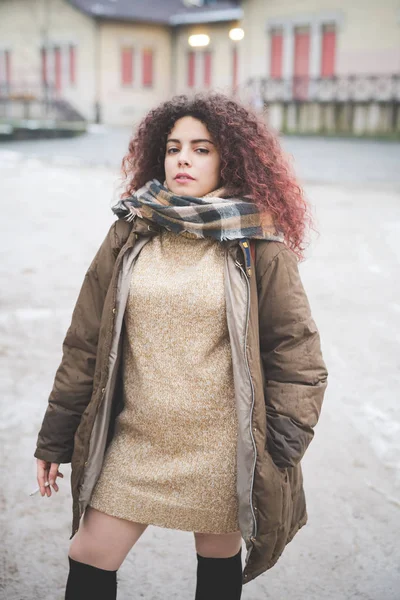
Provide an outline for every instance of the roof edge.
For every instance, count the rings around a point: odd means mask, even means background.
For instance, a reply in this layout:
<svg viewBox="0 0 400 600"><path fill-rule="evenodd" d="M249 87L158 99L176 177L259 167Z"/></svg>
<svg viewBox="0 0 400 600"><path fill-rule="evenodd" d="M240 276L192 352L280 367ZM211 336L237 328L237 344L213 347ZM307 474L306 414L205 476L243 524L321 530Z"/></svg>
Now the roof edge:
<svg viewBox="0 0 400 600"><path fill-rule="evenodd" d="M92 19L131 22L145 23L169 26L175 26L188 24L206 23L225 22L239 20L243 19L243 11L241 7L233 8L227 8L216 10L210 10L186 13L178 13L173 15L168 19L147 19L123 17L117 15L111 11L91 10L86 9L73 0L66 0L69 5L81 13ZM98 6L94 3L94 7Z"/></svg>
<svg viewBox="0 0 400 600"><path fill-rule="evenodd" d="M93 17L92 13L91 13L82 7L77 5L73 0L66 0L67 4L68 4L73 8L79 12L86 15L86 16Z"/></svg>
<svg viewBox="0 0 400 600"><path fill-rule="evenodd" d="M243 17L243 9L239 8L223 9L211 11L205 11L194 13L184 13L173 15L169 20L169 24L173 26L180 25L202 23L206 23L230 21L241 20Z"/></svg>

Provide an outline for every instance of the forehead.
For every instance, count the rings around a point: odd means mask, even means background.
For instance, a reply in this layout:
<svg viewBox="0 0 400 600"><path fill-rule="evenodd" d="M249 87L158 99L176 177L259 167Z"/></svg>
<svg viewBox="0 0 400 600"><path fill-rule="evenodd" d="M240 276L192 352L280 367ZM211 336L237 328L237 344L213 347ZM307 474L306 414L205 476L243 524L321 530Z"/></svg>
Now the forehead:
<svg viewBox="0 0 400 600"><path fill-rule="evenodd" d="M199 120L191 116L186 116L176 121L168 137L171 138L176 138L184 140L190 139L194 139L205 138L212 139L205 125Z"/></svg>

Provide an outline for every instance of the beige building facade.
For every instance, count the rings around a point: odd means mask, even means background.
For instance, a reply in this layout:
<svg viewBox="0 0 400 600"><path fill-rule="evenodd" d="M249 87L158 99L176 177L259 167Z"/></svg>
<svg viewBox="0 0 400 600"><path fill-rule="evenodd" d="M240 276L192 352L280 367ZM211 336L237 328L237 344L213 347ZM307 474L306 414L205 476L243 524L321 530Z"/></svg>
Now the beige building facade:
<svg viewBox="0 0 400 600"><path fill-rule="evenodd" d="M46 51L46 76L50 86L55 86L56 60L59 68L60 95L72 104L89 119L93 117L93 100L96 92L96 68L94 59L96 43L96 24L91 18L78 11L63 0L53 0L49 2L42 0L1 0L0 5L0 49L3 59L3 66L0 72L0 89L4 89L8 83L11 95L25 94L34 96L42 93L44 57ZM70 81L70 68L71 48L75 48L75 81ZM4 57L8 52L9 74L6 73Z"/></svg>
<svg viewBox="0 0 400 600"><path fill-rule="evenodd" d="M268 108L268 119L276 129L295 133L337 133L363 135L398 135L400 131L400 0L355 0L351 2L344 0L248 0L243 3L242 27L246 33L241 59L246 68L246 80L242 80L242 91L256 106Z"/></svg>
<svg viewBox="0 0 400 600"><path fill-rule="evenodd" d="M97 71L99 79L97 100L100 104L101 122L120 125L132 124L142 117L149 109L170 96L172 90L170 81L172 40L169 29L165 26L142 24L104 22L99 26L99 39L100 65ZM122 75L121 56L125 53L131 53L132 74L131 81L124 82ZM145 52L151 57L151 80L144 84L144 60Z"/></svg>
<svg viewBox="0 0 400 600"><path fill-rule="evenodd" d="M192 91L200 91L211 89L227 94L231 94L240 81L239 58L237 54L240 43L229 38L229 30L240 27L240 22L231 21L227 23L208 23L182 26L174 30L173 34L174 40L174 64L176 73L174 84L174 91L178 93L186 93ZM197 48L191 48L188 41L192 35L207 35L210 40L208 46ZM189 58L193 54L194 70L194 81L192 86L189 85L189 73L190 69ZM210 74L208 82L205 72L207 57L210 62Z"/></svg>
<svg viewBox="0 0 400 600"><path fill-rule="evenodd" d="M149 109L173 94L218 88L228 93L232 91L234 67L237 85L238 57L233 61L232 51L234 44L229 38L229 28L238 21L229 17L243 14L237 8L205 12L203 18L188 10L162 23L119 18L107 18L107 13L96 16L87 14L66 0L1 0L0 5L0 92L33 96L40 94L45 83L51 98L61 98L72 104L86 119L116 125L132 124L142 117ZM191 48L188 43L188 36L205 31L211 36L208 48ZM190 61L194 69L192 82L188 73ZM198 24L199 19L209 22Z"/></svg>
<svg viewBox="0 0 400 600"><path fill-rule="evenodd" d="M122 0L91 3L80 0L0 0L0 93L37 95L45 83L48 94L66 100L88 120L120 125L134 124L152 107L173 94L212 89L230 94L235 93L261 110L268 105L270 122L278 129L315 132L334 131L342 126L356 132L381 130L385 132L397 126L400 95L400 0L355 0L349 4L346 0L247 0L240 2L203 2L204 6L191 8L181 0L160 0L159 19L142 2ZM190 45L191 36L208 36L206 45ZM231 29L243 29L244 39L232 39Z"/></svg>
<svg viewBox="0 0 400 600"><path fill-rule="evenodd" d="M308 28L310 32L310 75L317 78L321 73L321 57L324 26L331 25L336 29L336 58L335 75L380 74L389 74L400 73L400 0L353 0L349 2L345 0L260 0L245 0L242 5L244 14L242 24L246 33L243 59L246 63L248 76L269 76L271 64L271 31L279 29L283 32L283 77L290 77L294 75L295 29Z"/></svg>

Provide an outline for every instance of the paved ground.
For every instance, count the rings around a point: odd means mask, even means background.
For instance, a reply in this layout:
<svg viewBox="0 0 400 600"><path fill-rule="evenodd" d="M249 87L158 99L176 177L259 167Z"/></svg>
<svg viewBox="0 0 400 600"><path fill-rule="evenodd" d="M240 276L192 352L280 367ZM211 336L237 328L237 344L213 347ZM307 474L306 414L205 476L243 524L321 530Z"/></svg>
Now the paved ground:
<svg viewBox="0 0 400 600"><path fill-rule="evenodd" d="M277 566L244 587L243 600L398 600L400 596L400 407L398 402L400 309L399 294L400 179L394 164L400 145L291 138L287 143L294 152L301 178L311 180L305 187L314 205L321 235L310 248L309 260L301 265L302 276L322 338L324 354L331 376L322 417L304 463L309 522L286 549ZM2 534L0 597L9 600L62 600L66 577L70 522L69 466L62 466L65 477L60 493L50 499L27 496L35 486L34 445L61 352L61 345L85 270L111 222L110 206L116 186L117 147L122 153L127 131L97 134L96 159L82 151L84 140L56 141L50 162L20 156L11 152L28 153L26 142L0 148L0 196L2 205L0 275L0 324L1 434L2 442L0 514ZM149 527L120 569L119 599L190 600L194 595L196 561L192 534ZM30 146L36 155L45 146ZM69 157L86 164L79 168Z"/></svg>
<svg viewBox="0 0 400 600"><path fill-rule="evenodd" d="M295 158L295 167L301 179L308 182L322 182L333 183L346 182L361 183L390 181L400 183L400 143L369 140L359 140L311 137L307 138L291 136L283 139L284 148ZM100 164L118 168L122 157L126 152L131 130L127 128L109 128L93 125L85 136L61 140L17 141L0 143L0 156L2 151L21 153L33 157L42 157L52 162L94 165Z"/></svg>

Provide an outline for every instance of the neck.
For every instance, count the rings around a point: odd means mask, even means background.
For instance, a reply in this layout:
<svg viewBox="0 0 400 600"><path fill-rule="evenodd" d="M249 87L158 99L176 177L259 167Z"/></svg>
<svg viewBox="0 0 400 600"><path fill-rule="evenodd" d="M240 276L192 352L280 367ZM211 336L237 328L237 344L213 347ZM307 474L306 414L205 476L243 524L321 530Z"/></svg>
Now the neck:
<svg viewBox="0 0 400 600"><path fill-rule="evenodd" d="M224 198L225 196L225 189L224 187L220 187L202 196L198 196L201 198L206 198L217 197ZM163 185L170 193L171 191L168 187L166 181L164 181Z"/></svg>

